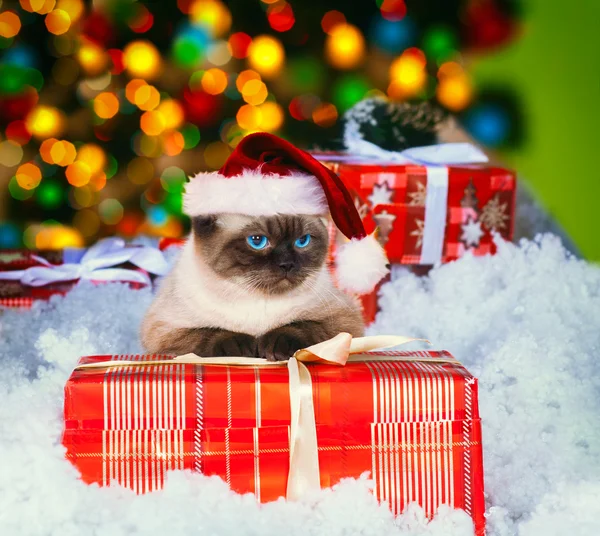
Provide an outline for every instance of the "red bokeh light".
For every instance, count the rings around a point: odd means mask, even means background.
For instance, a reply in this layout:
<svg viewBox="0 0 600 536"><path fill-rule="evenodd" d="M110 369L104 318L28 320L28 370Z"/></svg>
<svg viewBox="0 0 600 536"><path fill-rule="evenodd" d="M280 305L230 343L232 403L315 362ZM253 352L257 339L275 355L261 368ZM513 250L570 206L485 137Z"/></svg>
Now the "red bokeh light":
<svg viewBox="0 0 600 536"><path fill-rule="evenodd" d="M137 13L132 18L129 22L129 25L132 30L137 33L144 33L152 27L154 20L153 16L146 7L138 3Z"/></svg>
<svg viewBox="0 0 600 536"><path fill-rule="evenodd" d="M83 23L82 34L95 43L105 48L114 43L116 35L114 30L109 20L101 13L97 11L93 11L87 16Z"/></svg>
<svg viewBox="0 0 600 536"><path fill-rule="evenodd" d="M202 91L193 91L188 88L184 90L182 103L187 121L201 127L206 127L214 125L219 121L223 102L222 95L212 95Z"/></svg>
<svg viewBox="0 0 600 536"><path fill-rule="evenodd" d="M253 39L247 34L243 32L238 32L231 35L229 39L229 44L231 48L232 56L237 59L242 59L247 57L249 47Z"/></svg>
<svg viewBox="0 0 600 536"><path fill-rule="evenodd" d="M31 138L31 133L27 129L24 121L20 120L15 120L8 125L6 129L6 135L7 139L11 140L19 144L19 145L23 145L29 142Z"/></svg>
<svg viewBox="0 0 600 536"><path fill-rule="evenodd" d="M325 33L329 33L336 25L345 23L346 21L344 14L339 11L334 10L326 12L321 21L321 27Z"/></svg>
<svg viewBox="0 0 600 536"><path fill-rule="evenodd" d="M112 63L112 67L110 71L111 75L117 75L122 73L124 69L123 56L123 52L118 49L110 49L107 51L111 59Z"/></svg>
<svg viewBox="0 0 600 536"><path fill-rule="evenodd" d="M288 3L277 3L274 5L269 7L267 16L269 24L274 31L283 32L290 30L295 23L295 17L291 5Z"/></svg>
<svg viewBox="0 0 600 536"><path fill-rule="evenodd" d="M288 107L289 112L292 117L293 118L299 121L303 121L304 117L302 111L302 103L300 97L294 97L290 103Z"/></svg>
<svg viewBox="0 0 600 536"><path fill-rule="evenodd" d="M39 98L37 91L33 88L29 88L17 97L8 97L0 98L0 119L8 122L21 119L24 119L37 103Z"/></svg>
<svg viewBox="0 0 600 536"><path fill-rule="evenodd" d="M406 15L407 9L404 0L383 0L380 9L382 17L388 20L393 21L398 21L402 19Z"/></svg>

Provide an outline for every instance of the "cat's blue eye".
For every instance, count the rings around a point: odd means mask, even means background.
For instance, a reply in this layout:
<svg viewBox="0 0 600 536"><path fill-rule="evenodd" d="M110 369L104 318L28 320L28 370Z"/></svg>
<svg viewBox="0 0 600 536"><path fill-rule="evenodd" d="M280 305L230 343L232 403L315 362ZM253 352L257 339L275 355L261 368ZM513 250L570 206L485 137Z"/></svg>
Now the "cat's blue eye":
<svg viewBox="0 0 600 536"><path fill-rule="evenodd" d="M257 250L261 250L265 248L268 244L268 238L264 235L252 235L247 237L247 242L253 249Z"/></svg>
<svg viewBox="0 0 600 536"><path fill-rule="evenodd" d="M305 248L309 244L311 240L311 235L307 234L295 240L295 246L299 248Z"/></svg>

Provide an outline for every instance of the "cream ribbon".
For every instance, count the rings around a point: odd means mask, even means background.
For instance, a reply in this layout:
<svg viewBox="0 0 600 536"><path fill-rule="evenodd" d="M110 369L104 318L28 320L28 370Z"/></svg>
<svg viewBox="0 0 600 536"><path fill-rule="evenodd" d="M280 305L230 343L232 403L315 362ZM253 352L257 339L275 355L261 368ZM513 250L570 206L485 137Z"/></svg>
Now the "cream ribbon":
<svg viewBox="0 0 600 536"><path fill-rule="evenodd" d="M430 342L423 339L417 339L400 336L384 335L353 338L349 333L341 333L331 339L298 351L287 361L272 362L261 358L239 357L201 357L194 354L188 354L169 359L159 359L147 361L111 361L82 364L77 366L76 370L96 368L174 364L223 365L234 366L282 366L287 365L289 377L289 390L291 415L290 430L290 468L288 476L286 497L290 500L296 500L310 493L320 489L320 476L318 454L318 448L311 376L305 363L317 363L344 366L347 362L386 361L457 363L455 358L430 358L414 356L369 355L368 352L390 348L414 341Z"/></svg>

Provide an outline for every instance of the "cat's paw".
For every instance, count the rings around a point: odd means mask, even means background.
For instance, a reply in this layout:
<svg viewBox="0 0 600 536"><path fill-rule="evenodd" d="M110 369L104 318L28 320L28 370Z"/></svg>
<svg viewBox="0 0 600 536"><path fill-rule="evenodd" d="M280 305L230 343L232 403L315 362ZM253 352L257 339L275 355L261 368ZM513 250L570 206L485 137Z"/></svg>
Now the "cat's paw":
<svg viewBox="0 0 600 536"><path fill-rule="evenodd" d="M243 334L237 334L235 335L225 337L214 344L214 350L213 355L216 357L224 356L245 357L257 357L257 342L255 338L249 335Z"/></svg>
<svg viewBox="0 0 600 536"><path fill-rule="evenodd" d="M293 356L294 353L306 345L297 338L284 331L279 331L275 330L266 334L259 338L258 343L258 349L259 357L263 357L270 361L277 361L286 360Z"/></svg>

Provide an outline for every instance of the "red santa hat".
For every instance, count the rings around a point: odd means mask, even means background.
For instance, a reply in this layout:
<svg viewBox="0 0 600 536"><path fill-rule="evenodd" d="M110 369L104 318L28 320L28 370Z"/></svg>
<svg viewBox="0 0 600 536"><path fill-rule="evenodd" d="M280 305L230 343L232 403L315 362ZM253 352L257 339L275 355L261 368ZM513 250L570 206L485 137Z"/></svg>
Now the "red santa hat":
<svg viewBox="0 0 600 536"><path fill-rule="evenodd" d="M271 216L280 214L297 215L325 215L329 212L336 226L350 240L337 249L336 262L336 276L340 287L356 293L369 293L388 272L386 255L375 237L367 234L350 194L338 176L307 153L297 148L287 141L267 133L253 133L242 139L223 166L218 172L200 173L189 180L184 196L184 210L190 217L223 213L235 213L256 216Z"/></svg>

